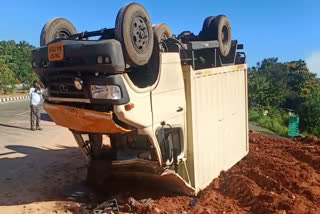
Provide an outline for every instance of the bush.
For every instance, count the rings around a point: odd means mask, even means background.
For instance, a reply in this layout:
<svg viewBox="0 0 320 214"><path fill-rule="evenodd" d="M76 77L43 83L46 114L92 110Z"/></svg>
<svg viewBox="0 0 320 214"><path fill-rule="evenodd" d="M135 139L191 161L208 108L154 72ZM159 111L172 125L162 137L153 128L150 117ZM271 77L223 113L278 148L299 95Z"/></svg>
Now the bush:
<svg viewBox="0 0 320 214"><path fill-rule="evenodd" d="M14 74L7 65L6 65L4 60L0 58L0 90L3 90L4 93L12 92L15 87L15 83L17 82Z"/></svg>
<svg viewBox="0 0 320 214"><path fill-rule="evenodd" d="M287 136L288 134L288 124L289 114L282 110L275 109L275 108L270 107L265 110L268 110L267 116L263 114L264 109L258 108L256 108L250 109L249 114L249 120L257 122L259 125L272 131L282 136Z"/></svg>
<svg viewBox="0 0 320 214"><path fill-rule="evenodd" d="M320 136L320 97L314 97L305 101L299 108L299 112L301 124L302 131L306 132L312 135Z"/></svg>
<svg viewBox="0 0 320 214"><path fill-rule="evenodd" d="M257 108L252 108L251 110L250 108L249 115L249 120L252 121L256 121L263 116L262 111L261 109Z"/></svg>

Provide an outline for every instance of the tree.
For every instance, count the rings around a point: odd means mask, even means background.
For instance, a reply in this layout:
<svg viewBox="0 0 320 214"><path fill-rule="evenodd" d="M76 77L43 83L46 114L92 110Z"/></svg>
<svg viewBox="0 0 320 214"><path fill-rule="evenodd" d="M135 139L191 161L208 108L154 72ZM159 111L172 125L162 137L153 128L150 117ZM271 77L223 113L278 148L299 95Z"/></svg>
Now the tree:
<svg viewBox="0 0 320 214"><path fill-rule="evenodd" d="M259 74L259 73L252 71L256 68L251 68L248 73L249 85L248 83L249 93L249 106L253 107L256 106L256 107L267 106L269 105L270 101L269 94L268 96L267 92L270 87L270 83L266 78L265 76Z"/></svg>
<svg viewBox="0 0 320 214"><path fill-rule="evenodd" d="M25 79L27 81L25 81L28 86L31 87L34 81L35 80L39 80L39 76L34 72L30 72L28 73L27 74L27 75Z"/></svg>
<svg viewBox="0 0 320 214"><path fill-rule="evenodd" d="M282 109L280 108L290 109L299 115L301 120L300 129L311 134L320 135L320 80L316 78L316 75L310 72L307 67L305 62L302 60L280 63L277 58L264 59L264 60L256 66L248 69L249 105L250 107L269 108Z"/></svg>
<svg viewBox="0 0 320 214"><path fill-rule="evenodd" d="M317 97L309 98L299 106L298 112L300 117L301 124L300 126L302 131L307 131L305 132L319 136L320 136L320 96Z"/></svg>
<svg viewBox="0 0 320 214"><path fill-rule="evenodd" d="M289 106L293 109L297 109L299 105L305 101L307 99L318 94L320 94L320 83L315 74L311 73L308 69L305 62L302 60L298 60L300 61L293 61L285 64L287 65L289 69L288 82L288 86L290 93L287 98L287 100L285 104L286 107L290 107Z"/></svg>
<svg viewBox="0 0 320 214"><path fill-rule="evenodd" d="M270 59L265 59L255 67L249 68L249 100L250 106L273 106L277 107L284 103L288 92L287 81L288 71L288 67L281 63L279 63L277 58L268 58Z"/></svg>
<svg viewBox="0 0 320 214"><path fill-rule="evenodd" d="M20 82L24 82L27 81L28 77L33 71L32 72L31 61L31 52L34 47L25 41L20 41L22 42L16 43L17 42L10 40L12 41L1 41L0 44L0 55L5 61L5 62L10 69L15 75Z"/></svg>
<svg viewBox="0 0 320 214"><path fill-rule="evenodd" d="M28 43L24 41L22 41L18 44L17 45L17 52L18 50L17 58L18 62L15 63L18 65L18 69L16 72L16 74L20 81L27 81L30 85L30 82L28 82L30 77L30 74L34 74L32 69L31 62L31 52L34 47L32 46Z"/></svg>
<svg viewBox="0 0 320 214"><path fill-rule="evenodd" d="M13 72L10 69L5 62L5 60L1 58L0 59L0 90L3 90L4 93L12 92L15 87L16 79Z"/></svg>

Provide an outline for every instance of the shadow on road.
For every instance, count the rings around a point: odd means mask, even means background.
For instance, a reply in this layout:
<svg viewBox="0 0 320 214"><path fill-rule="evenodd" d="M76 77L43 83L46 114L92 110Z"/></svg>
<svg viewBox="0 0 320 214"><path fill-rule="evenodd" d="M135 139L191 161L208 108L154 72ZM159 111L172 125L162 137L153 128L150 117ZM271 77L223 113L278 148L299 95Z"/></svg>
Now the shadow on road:
<svg viewBox="0 0 320 214"><path fill-rule="evenodd" d="M9 205L16 205L42 201L62 200L67 198L62 193L61 186L70 184L81 183L85 177L85 164L77 148L61 146L57 149L39 148L29 146L13 145L9 145L5 147L12 151L5 154L0 154L0 206Z"/></svg>
<svg viewBox="0 0 320 214"><path fill-rule="evenodd" d="M0 156L2 156L18 153L16 152L8 152L4 153L0 153Z"/></svg>
<svg viewBox="0 0 320 214"><path fill-rule="evenodd" d="M0 123L0 126L11 128L21 129L26 130L30 130L30 128L22 127L13 125L5 124Z"/></svg>
<svg viewBox="0 0 320 214"><path fill-rule="evenodd" d="M23 127L21 126L6 124L0 123L0 126L4 127L13 128L26 130L30 130L30 128ZM52 120L48 114L46 113L41 113L40 116L40 120L52 122Z"/></svg>

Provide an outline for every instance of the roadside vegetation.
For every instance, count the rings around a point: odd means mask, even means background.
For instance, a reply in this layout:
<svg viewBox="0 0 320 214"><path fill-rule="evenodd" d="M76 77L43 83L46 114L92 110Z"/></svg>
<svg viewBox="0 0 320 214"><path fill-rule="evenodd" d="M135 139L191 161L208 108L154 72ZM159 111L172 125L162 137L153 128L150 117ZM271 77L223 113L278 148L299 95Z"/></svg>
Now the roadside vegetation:
<svg viewBox="0 0 320 214"><path fill-rule="evenodd" d="M0 94L3 93L5 94L10 93L16 88L16 84L23 83L27 88L33 81L33 80L37 79L37 75L32 71L31 62L31 51L34 47L28 43L24 41L17 43L11 40L9 41L0 41Z"/></svg>
<svg viewBox="0 0 320 214"><path fill-rule="evenodd" d="M289 112L298 115L300 118L300 132L306 134L320 136L320 81L315 74L311 73L308 69L305 62L301 60L289 62L278 62L278 58L269 58L248 69L249 86L249 119L256 122L263 127L267 128L280 135L287 136L288 128Z"/></svg>
<svg viewBox="0 0 320 214"><path fill-rule="evenodd" d="M258 108L251 108L249 111L249 120L252 121L256 122L259 126L266 128L279 135L283 136L287 136L288 130L289 113L283 110L279 110L275 108L271 107L267 109L269 110Z"/></svg>

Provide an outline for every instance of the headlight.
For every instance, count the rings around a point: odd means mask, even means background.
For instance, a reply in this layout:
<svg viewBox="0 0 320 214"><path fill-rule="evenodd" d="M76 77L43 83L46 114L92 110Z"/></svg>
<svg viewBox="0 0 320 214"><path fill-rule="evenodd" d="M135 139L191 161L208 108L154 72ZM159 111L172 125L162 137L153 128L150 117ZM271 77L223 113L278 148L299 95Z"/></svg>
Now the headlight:
<svg viewBox="0 0 320 214"><path fill-rule="evenodd" d="M107 99L116 100L121 99L121 90L119 86L111 85L105 86L107 85L91 85L91 94L93 99Z"/></svg>
<svg viewBox="0 0 320 214"><path fill-rule="evenodd" d="M77 78L74 80L74 85L77 90L82 90L83 86L82 87L83 81L81 79Z"/></svg>

